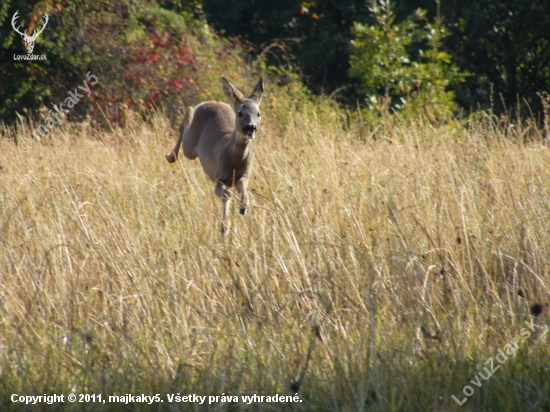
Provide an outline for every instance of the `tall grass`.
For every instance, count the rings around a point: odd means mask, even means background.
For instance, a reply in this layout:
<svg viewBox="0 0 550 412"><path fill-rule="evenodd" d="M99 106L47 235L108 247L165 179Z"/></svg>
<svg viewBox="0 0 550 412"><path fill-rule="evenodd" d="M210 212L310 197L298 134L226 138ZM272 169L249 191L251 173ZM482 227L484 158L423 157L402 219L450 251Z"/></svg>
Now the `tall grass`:
<svg viewBox="0 0 550 412"><path fill-rule="evenodd" d="M124 129L100 132L84 124L58 126L47 141L35 142L27 153L13 143L30 137L28 130L4 131L0 144L0 392L2 410L23 408L10 402L11 394L33 395L57 393L164 394L164 404L127 406L128 410L235 410L246 406L168 404L164 393L212 395L301 394L301 404L253 404L257 410L398 411L487 410L506 411L550 409L550 378L546 326L550 263L550 149L541 142L536 127L482 115L465 122L438 126L425 119L383 119L375 129L352 117L348 120L330 106L303 105L296 113L285 101L267 97L264 101L264 124L254 145L258 159L251 184L251 214L242 218L233 207L231 235L219 235L221 205L198 162L182 158L171 166L162 157L172 149L176 134L164 116L155 116L150 124L130 119ZM463 399L462 390L492 357L533 320L542 327L524 341L512 357L459 408L450 395ZM65 410L98 410L98 404L65 404ZM542 304L543 313L534 319L530 312L534 304ZM121 405L109 404L100 409L120 410Z"/></svg>

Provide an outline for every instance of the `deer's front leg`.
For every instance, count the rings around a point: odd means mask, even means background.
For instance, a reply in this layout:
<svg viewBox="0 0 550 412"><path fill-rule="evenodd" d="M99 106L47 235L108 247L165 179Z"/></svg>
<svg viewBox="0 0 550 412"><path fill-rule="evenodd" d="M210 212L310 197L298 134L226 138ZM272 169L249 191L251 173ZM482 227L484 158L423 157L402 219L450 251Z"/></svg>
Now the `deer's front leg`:
<svg viewBox="0 0 550 412"><path fill-rule="evenodd" d="M241 194L241 206L238 212L242 215L246 215L247 212L249 207L249 198L247 189L249 178L244 176L237 180L236 185L237 188Z"/></svg>
<svg viewBox="0 0 550 412"><path fill-rule="evenodd" d="M222 200L223 204L223 209L221 229L221 234L225 234L229 233L229 214L231 201L230 194L227 189L227 187L219 178L216 182L215 192L218 197Z"/></svg>

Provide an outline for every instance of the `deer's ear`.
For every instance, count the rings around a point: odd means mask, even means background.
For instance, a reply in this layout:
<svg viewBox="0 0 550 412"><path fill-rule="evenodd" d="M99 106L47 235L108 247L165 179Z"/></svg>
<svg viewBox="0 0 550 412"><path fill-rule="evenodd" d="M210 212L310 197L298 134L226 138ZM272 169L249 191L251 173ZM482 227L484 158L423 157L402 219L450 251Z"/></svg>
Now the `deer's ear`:
<svg viewBox="0 0 550 412"><path fill-rule="evenodd" d="M223 90L225 95L233 105L234 109L235 108L245 100L244 97L241 92L237 89L228 81L223 77L222 78L222 82Z"/></svg>
<svg viewBox="0 0 550 412"><path fill-rule="evenodd" d="M249 98L249 99L253 101L259 106L261 102L261 98L264 91L263 79L261 76L253 91Z"/></svg>

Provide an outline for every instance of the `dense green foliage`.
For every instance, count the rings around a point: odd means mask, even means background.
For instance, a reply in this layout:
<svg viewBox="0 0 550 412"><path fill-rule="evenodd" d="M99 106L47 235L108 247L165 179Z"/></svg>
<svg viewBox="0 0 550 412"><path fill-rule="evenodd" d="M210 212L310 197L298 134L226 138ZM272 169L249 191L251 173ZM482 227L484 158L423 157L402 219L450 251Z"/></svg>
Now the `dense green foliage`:
<svg viewBox="0 0 550 412"><path fill-rule="evenodd" d="M408 21L418 8L426 10L429 22L439 15L441 29L448 30L448 35L442 42L442 48L463 72L471 73L465 82L451 82L450 88L455 91L458 103L466 109L489 108L500 110L528 102L534 112L542 106L536 93L550 88L550 1L495 0L434 1L422 0L395 0L394 5L396 28ZM377 18L368 2L361 0L313 0L308 2L287 0L278 3L276 8L267 0L238 0L227 4L219 0L202 0L209 23L228 34L242 36L252 42L257 52L276 39L286 41L312 90L330 93L346 86L345 93L353 104L364 86L357 84L348 72L354 23L376 26ZM367 94L376 93L371 88Z"/></svg>
<svg viewBox="0 0 550 412"><path fill-rule="evenodd" d="M459 2L442 3L442 11L452 30L447 42L454 59L460 67L472 74L464 86L457 89L457 96L460 103L466 107L481 105L483 107L495 106L500 107L528 103L534 111L542 106L536 92L550 89L550 1L492 0L467 0Z"/></svg>
<svg viewBox="0 0 550 412"><path fill-rule="evenodd" d="M164 0L160 1L128 0L118 1L6 0L0 7L0 120L11 122L21 115L55 105L82 82L85 73L91 71L102 79L90 98L71 111L70 116L77 121L87 115L120 123L125 109L174 108L182 98L186 104L195 103L201 92L198 87L199 77L224 57L212 51L212 42L222 41L206 25L211 25L223 37L231 38L231 50L256 61L271 74L283 74L278 80L290 82L298 76L316 93L333 95L351 107L357 104L371 109L390 104L393 109L417 110L420 104L442 113L456 112L458 106L468 110L489 107L496 111L520 108L523 114L538 113L542 108L540 93L548 90L550 81L550 1L526 2L518 0L449 1L405 0L369 2L362 0L281 0L276 6L265 0ZM11 26L11 18L17 10L21 13L19 23L23 29L39 27L43 14L49 14L48 27L37 40L35 53L48 56L44 61L15 60L13 56L26 53L21 40ZM382 104L380 97L390 97L391 101Z"/></svg>
<svg viewBox="0 0 550 412"><path fill-rule="evenodd" d="M110 121L120 121L124 108L140 109L163 106L171 107L182 98L187 103L195 102L197 93L192 74L198 67L193 52L185 37L192 31L198 32L197 24L193 25L185 14L169 12L155 4L130 1L115 2L105 1L92 2L79 0L70 2L39 2L32 8L24 6L23 2L14 1L9 8L9 13L2 16L8 25L13 13L18 9L25 18L20 23L22 27L28 27L30 20L49 13L49 25L37 41L35 53L47 55L46 61L22 61L13 59L12 54L24 54L21 40L5 23L2 32L6 33L0 70L2 77L12 79L0 85L0 93L3 102L0 112L0 117L10 119L14 114L38 109L43 105L50 107L63 101L69 92L82 85L88 70L100 79L99 84L94 88L90 98L84 99L68 113L69 117L79 121L87 114Z"/></svg>
<svg viewBox="0 0 550 412"><path fill-rule="evenodd" d="M347 75L349 64L349 46L351 38L350 29L357 18L363 18L368 15L366 0L342 0L338 1L316 0L309 1L287 0L278 1L275 8L272 1L264 0L237 0L229 3L223 0L203 0L203 9L209 23L213 24L215 28L231 36L240 36L251 43L256 53L260 53L275 42L284 45L287 52L273 58L273 62L288 63L286 59L293 58L310 86L315 92L330 93L336 89L350 85L350 80Z"/></svg>
<svg viewBox="0 0 550 412"><path fill-rule="evenodd" d="M445 28L438 18L433 25L425 21L425 11L418 9L414 15L397 24L389 2L378 5L373 1L372 13L376 16L377 24L372 26L356 23L354 29L355 38L352 42L351 75L361 78L362 90L369 96L370 110L376 109L379 102L378 95L393 97L392 109L401 109L411 113L417 113L419 109L429 108L431 113L439 117L451 113L456 108L454 91L448 90L449 84L464 80L464 75L459 73L458 69L451 61L451 56L442 48L442 41L446 35Z"/></svg>

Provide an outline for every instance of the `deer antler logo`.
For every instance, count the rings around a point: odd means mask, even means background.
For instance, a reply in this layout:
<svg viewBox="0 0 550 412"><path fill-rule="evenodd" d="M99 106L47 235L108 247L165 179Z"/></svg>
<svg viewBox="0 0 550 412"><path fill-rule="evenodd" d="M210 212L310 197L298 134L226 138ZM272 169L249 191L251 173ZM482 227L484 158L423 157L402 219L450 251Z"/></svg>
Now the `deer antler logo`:
<svg viewBox="0 0 550 412"><path fill-rule="evenodd" d="M43 25L41 30L37 31L33 30L33 35L29 36L24 32L20 31L19 27L16 27L16 20L19 18L17 10L12 19L12 26L15 31L20 34L24 42L26 50L30 54L32 54L34 48L35 42L38 37L44 30L49 20L47 13L43 17Z"/></svg>

